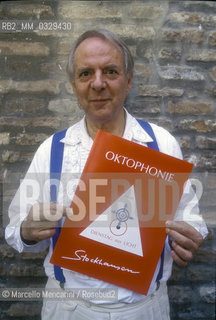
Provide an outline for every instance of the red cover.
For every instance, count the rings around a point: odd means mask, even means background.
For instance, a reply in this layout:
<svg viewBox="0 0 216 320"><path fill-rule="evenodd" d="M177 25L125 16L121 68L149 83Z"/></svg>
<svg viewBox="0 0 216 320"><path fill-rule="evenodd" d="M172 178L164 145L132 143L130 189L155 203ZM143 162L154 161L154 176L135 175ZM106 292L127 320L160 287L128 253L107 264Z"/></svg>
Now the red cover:
<svg viewBox="0 0 216 320"><path fill-rule="evenodd" d="M188 178L193 166L192 164L99 130L95 139L71 204L74 213L72 217L66 219L52 256L50 262L57 265L146 295L150 285L166 239L165 222L173 218L182 194L184 185Z"/></svg>

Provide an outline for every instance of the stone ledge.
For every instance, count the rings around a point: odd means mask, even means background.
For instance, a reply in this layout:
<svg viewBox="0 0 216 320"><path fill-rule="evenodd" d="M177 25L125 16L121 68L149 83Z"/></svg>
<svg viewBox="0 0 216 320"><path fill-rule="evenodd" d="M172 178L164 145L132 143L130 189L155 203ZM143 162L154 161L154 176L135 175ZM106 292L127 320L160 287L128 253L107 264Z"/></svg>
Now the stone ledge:
<svg viewBox="0 0 216 320"><path fill-rule="evenodd" d="M204 49L206 50L194 50L189 52L186 56L186 61L203 62L216 62L216 50L210 50Z"/></svg>
<svg viewBox="0 0 216 320"><path fill-rule="evenodd" d="M23 127L29 128L30 127L43 127L57 129L60 125L61 121L59 118L53 117L44 117L26 118L8 117L0 117L0 125L3 126L20 127L24 128Z"/></svg>
<svg viewBox="0 0 216 320"><path fill-rule="evenodd" d="M187 101L184 100L177 103L169 102L168 101L168 106L166 110L168 112L166 113L174 114L193 115L202 115L211 114L214 110L214 104L210 102L206 102L196 101L197 102Z"/></svg>
<svg viewBox="0 0 216 320"><path fill-rule="evenodd" d="M40 4L21 4L15 3L12 5L11 6L9 2L7 6L4 6L7 14L13 17L16 17L20 15L29 17L36 17L38 18L42 16L43 17L50 17L54 16L54 13L51 6Z"/></svg>
<svg viewBox="0 0 216 320"><path fill-rule="evenodd" d="M4 80L0 80L0 93L4 93L3 94L7 93L11 91L16 91L21 93L24 92L29 92L33 93L40 92L47 92L53 94L59 94L60 92L60 82L55 80L49 79L48 80L28 81L24 81Z"/></svg>
<svg viewBox="0 0 216 320"><path fill-rule="evenodd" d="M96 2L87 2L80 5L80 1L72 1L68 2L64 2L64 3L59 5L58 10L58 14L59 18L64 19L81 19L85 18L89 19L106 18L119 18L123 17L121 11L114 7L109 8L102 6L98 6Z"/></svg>
<svg viewBox="0 0 216 320"><path fill-rule="evenodd" d="M139 88L139 94L143 96L154 97L166 97L173 96L180 97L183 95L184 91L183 89L175 89L166 87L162 88L160 88L156 85L140 85Z"/></svg>
<svg viewBox="0 0 216 320"><path fill-rule="evenodd" d="M169 67L161 67L159 73L160 78L164 79L165 80L172 80L191 81L204 81L205 79L204 74L195 70L197 69L187 67L171 66Z"/></svg>
<svg viewBox="0 0 216 320"><path fill-rule="evenodd" d="M49 56L50 53L50 49L44 43L40 42L27 42L9 41L0 41L0 55L8 55L27 56Z"/></svg>

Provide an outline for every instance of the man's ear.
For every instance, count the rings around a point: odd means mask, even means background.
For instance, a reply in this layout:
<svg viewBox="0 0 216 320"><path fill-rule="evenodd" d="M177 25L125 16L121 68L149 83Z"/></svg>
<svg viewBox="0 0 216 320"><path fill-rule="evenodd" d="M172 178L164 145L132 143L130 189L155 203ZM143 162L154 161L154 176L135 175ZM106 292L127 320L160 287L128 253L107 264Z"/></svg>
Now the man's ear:
<svg viewBox="0 0 216 320"><path fill-rule="evenodd" d="M128 79L128 84L127 93L131 90L133 81L133 73L132 71Z"/></svg>
<svg viewBox="0 0 216 320"><path fill-rule="evenodd" d="M70 80L70 84L71 83L74 95L77 96L76 92L76 88L74 80Z"/></svg>

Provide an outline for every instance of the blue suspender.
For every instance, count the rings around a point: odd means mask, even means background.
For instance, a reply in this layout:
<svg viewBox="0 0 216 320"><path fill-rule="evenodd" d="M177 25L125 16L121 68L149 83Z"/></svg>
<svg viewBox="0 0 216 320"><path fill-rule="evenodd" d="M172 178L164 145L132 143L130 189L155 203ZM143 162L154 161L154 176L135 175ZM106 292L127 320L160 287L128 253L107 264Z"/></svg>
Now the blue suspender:
<svg viewBox="0 0 216 320"><path fill-rule="evenodd" d="M153 149L159 151L159 149L156 138L152 129L151 125L147 122L137 119L136 119L141 126L149 135L153 140L152 142L147 143L148 147ZM160 267L156 280L157 282L161 279L163 274L164 256L164 247L163 249L160 260Z"/></svg>
<svg viewBox="0 0 216 320"><path fill-rule="evenodd" d="M61 176L62 165L64 146L65 145L59 141L64 137L66 133L66 130L65 130L54 134L52 141L51 151L50 164L50 198L51 202L56 202L57 200L59 184ZM55 277L58 281L62 282L66 282L61 267L54 265L54 271ZM53 250L55 246L59 236L61 229L61 228L59 224L56 228L56 232L52 238L52 242L53 248ZM52 179L55 179L55 184L52 184Z"/></svg>
<svg viewBox="0 0 216 320"><path fill-rule="evenodd" d="M60 181L62 165L64 146L65 145L59 141L66 135L66 130L54 134L52 142L51 150L50 167L50 180L55 179L55 182ZM147 143L148 147L159 151L158 145L153 131L151 125L147 122L137 119L138 122L141 126L149 135L154 141ZM58 193L58 184L52 185L51 181L50 188L50 196L51 202L56 202ZM61 282L66 282L61 267L54 265L54 271L56 279ZM161 279L163 274L164 252L164 247L161 256L161 262L159 272L156 280L157 282ZM57 225L55 234L52 238L53 248L54 249L60 233L61 227Z"/></svg>

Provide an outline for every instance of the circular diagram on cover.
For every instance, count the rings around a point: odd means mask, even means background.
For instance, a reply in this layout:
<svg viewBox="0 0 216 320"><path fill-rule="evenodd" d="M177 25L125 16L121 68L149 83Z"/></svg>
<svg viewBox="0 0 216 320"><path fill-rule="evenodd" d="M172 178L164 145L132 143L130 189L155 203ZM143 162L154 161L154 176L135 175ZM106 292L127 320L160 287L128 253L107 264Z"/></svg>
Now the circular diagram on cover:
<svg viewBox="0 0 216 320"><path fill-rule="evenodd" d="M126 205L122 208L121 208L114 212L116 215L116 219L113 220L110 225L110 229L111 233L117 236L120 236L126 233L127 229L127 225L126 221L129 219L133 219L134 218L130 217L129 211L127 209L127 204L124 204Z"/></svg>
<svg viewBox="0 0 216 320"><path fill-rule="evenodd" d="M122 222L120 227L119 225L119 221L118 219L114 219L111 223L110 226L110 230L113 235L117 236L121 236L126 233L127 229L127 225L126 222Z"/></svg>

